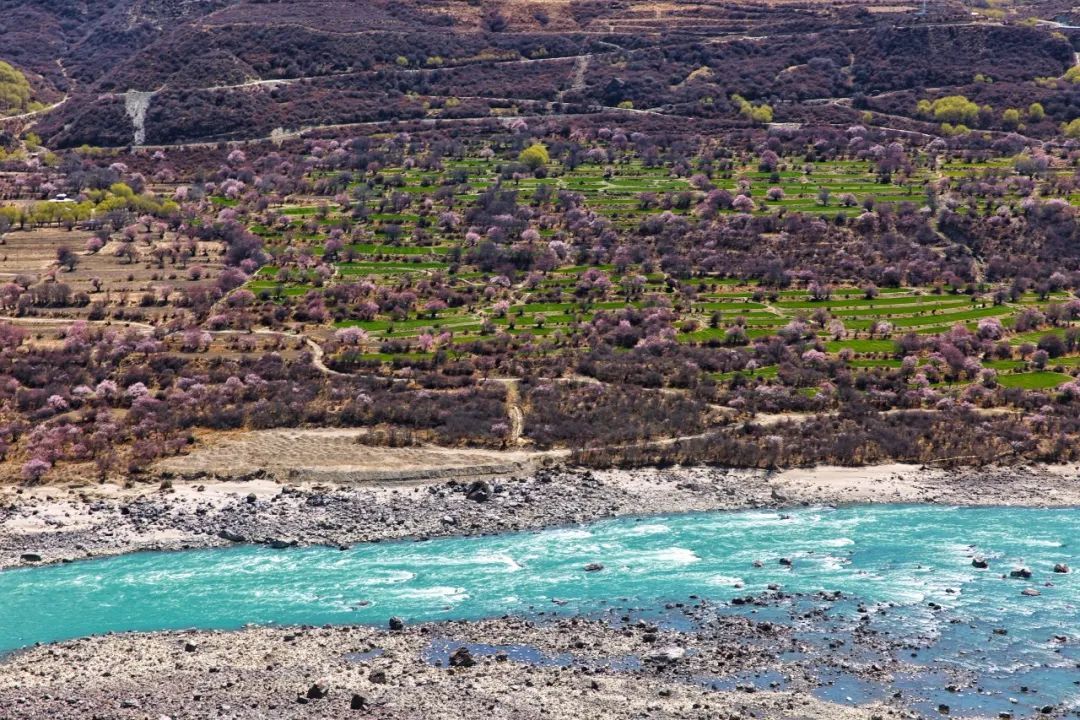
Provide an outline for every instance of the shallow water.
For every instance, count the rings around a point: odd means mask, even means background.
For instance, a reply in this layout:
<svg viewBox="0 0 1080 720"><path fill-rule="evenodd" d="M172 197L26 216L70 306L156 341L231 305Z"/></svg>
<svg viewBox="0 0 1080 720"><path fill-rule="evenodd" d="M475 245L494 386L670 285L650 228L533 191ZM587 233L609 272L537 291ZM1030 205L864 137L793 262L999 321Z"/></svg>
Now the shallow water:
<svg viewBox="0 0 1080 720"><path fill-rule="evenodd" d="M887 692L902 690L923 711L936 709L942 672L965 672L976 679L970 688L947 696L954 715L1028 709L1046 704L1080 709L1080 509L964 508L883 505L828 509L725 512L603 521L585 526L499 536L367 544L343 551L324 547L272 550L258 545L168 553L146 553L0 572L0 652L31 644L106 632L190 628L235 628L245 624L385 623L392 614L409 621L473 619L539 611L597 614L615 607L656 608L695 595L718 602L762 592L773 582L790 594L842 590L846 601L833 605L831 624L798 628L811 646L850 629L858 617L857 604L865 604L874 629L919 646L913 657L901 658L926 669L909 678L895 677ZM839 702L863 702L882 690L841 674L821 694ZM1001 578L1020 564L1033 570L1031 580ZM770 610L741 605L723 611L767 616ZM970 559L977 555L990 561L990 570L973 569ZM1052 573L1055 562L1073 566L1071 574ZM590 562L604 563L602 572L583 572ZM1025 587L1040 590L1038 598L1020 595ZM778 563L781 556L793 560L791 569Z"/></svg>

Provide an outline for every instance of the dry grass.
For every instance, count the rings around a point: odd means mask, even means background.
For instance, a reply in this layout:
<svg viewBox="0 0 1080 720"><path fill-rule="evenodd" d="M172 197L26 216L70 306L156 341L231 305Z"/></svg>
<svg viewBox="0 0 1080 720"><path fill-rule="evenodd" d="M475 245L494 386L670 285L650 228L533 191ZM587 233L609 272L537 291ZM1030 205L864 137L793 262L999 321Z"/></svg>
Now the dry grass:
<svg viewBox="0 0 1080 720"><path fill-rule="evenodd" d="M139 308L142 315L149 320L161 319L172 311L170 307L153 305L141 307L143 296L148 293L161 297L170 290L176 291L213 281L223 269L221 244L212 242L198 242L195 257L183 265L166 260L160 263L153 258L155 248L172 243L175 238L168 232L163 239L152 242L138 241L135 245L136 258L132 260L116 255L122 244L113 240L96 254L86 254L84 247L92 234L86 231L51 228L39 228L34 230L8 232L0 249L0 282L11 282L21 278L28 279L32 284L53 279L69 286L73 294L86 293L92 303L102 303L108 311ZM65 247L78 254L78 262L73 272L57 267L56 258L57 250ZM53 317L81 317L87 314L88 308L69 307L37 312ZM189 276L189 267L202 267L201 276L196 281Z"/></svg>
<svg viewBox="0 0 1080 720"><path fill-rule="evenodd" d="M461 448L448 448L431 445L397 448L371 446L356 442L361 430L349 429L321 428L317 429L286 429L228 433L207 433L192 454L162 460L155 469L187 474L196 473L243 474L262 469L281 475L300 474L304 476L323 477L344 481L387 481L432 478L449 472L457 476L509 473L565 454Z"/></svg>

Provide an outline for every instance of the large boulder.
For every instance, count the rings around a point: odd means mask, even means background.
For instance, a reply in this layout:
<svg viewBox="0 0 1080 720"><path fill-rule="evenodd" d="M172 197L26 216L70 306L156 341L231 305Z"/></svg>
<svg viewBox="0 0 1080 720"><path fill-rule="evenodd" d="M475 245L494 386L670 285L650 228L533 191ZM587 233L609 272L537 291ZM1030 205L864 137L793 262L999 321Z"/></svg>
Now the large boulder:
<svg viewBox="0 0 1080 720"><path fill-rule="evenodd" d="M467 499L477 502L485 502L491 499L494 491L492 486L489 482L482 480L478 480L469 485L466 491L466 495Z"/></svg>

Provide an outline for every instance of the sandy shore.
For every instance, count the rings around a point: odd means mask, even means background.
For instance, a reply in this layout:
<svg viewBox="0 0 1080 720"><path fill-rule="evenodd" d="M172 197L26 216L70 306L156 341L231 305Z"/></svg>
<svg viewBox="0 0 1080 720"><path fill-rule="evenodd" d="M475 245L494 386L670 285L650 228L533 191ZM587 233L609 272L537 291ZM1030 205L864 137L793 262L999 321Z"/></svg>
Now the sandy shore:
<svg viewBox="0 0 1080 720"><path fill-rule="evenodd" d="M475 481L438 479L380 483L329 483L258 473L239 479L173 480L171 489L148 484L125 488L110 484L66 487L3 488L0 492L0 567L75 559L140 550L220 546L233 542L345 545L380 539L493 533L579 523L604 517L814 504L895 503L929 503L968 505L1080 506L1080 469L1074 466L1034 466L947 471L900 464L859 468L822 467L778 472L696 468L592 471L572 468L541 469L529 474Z"/></svg>

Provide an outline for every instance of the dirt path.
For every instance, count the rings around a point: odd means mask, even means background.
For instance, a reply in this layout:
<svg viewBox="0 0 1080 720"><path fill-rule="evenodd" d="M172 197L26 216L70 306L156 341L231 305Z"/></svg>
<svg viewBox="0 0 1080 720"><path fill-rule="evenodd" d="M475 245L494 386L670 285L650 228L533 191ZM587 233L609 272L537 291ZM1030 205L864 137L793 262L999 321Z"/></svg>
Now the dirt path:
<svg viewBox="0 0 1080 720"><path fill-rule="evenodd" d="M519 445L523 443L523 437L525 418L520 402L520 394L517 379L506 382L506 398L507 412L510 422L510 427L508 437L508 443L512 445Z"/></svg>
<svg viewBox="0 0 1080 720"><path fill-rule="evenodd" d="M592 56L590 53L576 57L571 82L569 87L559 91L556 98L558 102L562 102L566 93L571 92L580 92L585 89L586 76Z"/></svg>
<svg viewBox="0 0 1080 720"><path fill-rule="evenodd" d="M79 322L84 322L89 325L125 328L136 328L149 331L155 330L155 326L143 322L133 321L91 320L83 318L64 318L5 316L0 316L0 322L6 322L16 325L50 325L57 326L72 325Z"/></svg>
<svg viewBox="0 0 1080 720"><path fill-rule="evenodd" d="M274 335L296 339L302 339L307 345L312 353L312 365L325 375L346 376L350 374L331 369L324 362L325 352L321 345L311 337L297 333L292 333L267 329L256 329L252 333L264 335ZM221 333L241 333L244 331L217 331Z"/></svg>

